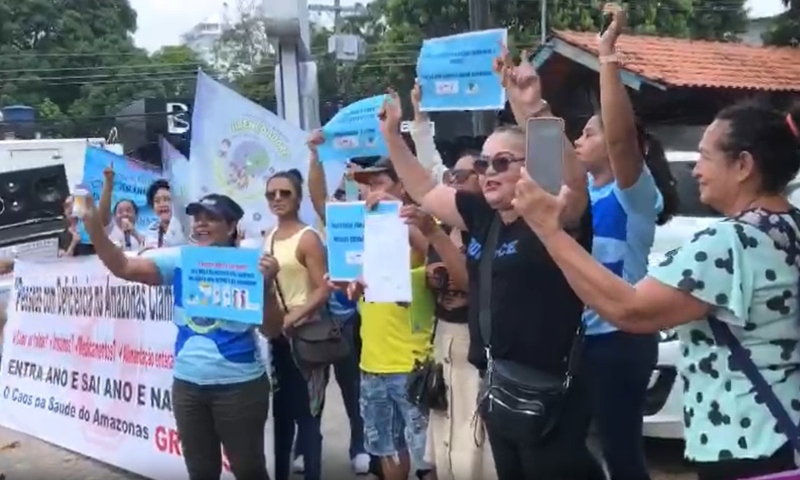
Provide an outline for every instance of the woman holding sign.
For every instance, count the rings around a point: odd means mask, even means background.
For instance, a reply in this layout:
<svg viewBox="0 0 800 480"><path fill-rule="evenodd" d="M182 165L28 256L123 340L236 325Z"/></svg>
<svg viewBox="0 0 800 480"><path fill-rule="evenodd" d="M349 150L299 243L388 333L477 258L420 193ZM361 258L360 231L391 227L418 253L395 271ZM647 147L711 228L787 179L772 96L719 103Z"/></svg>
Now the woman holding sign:
<svg viewBox="0 0 800 480"><path fill-rule="evenodd" d="M264 446L264 430L268 414L270 383L258 348L256 332L253 325L212 318L190 318L185 315L180 296L176 294L173 317L178 331L173 371L174 379L172 391L173 411L190 480L204 480L220 477L222 470L222 445L229 461L232 472L238 480L268 480ZM86 199L87 209L83 219L98 256L111 273L119 278L148 285L173 285L178 293L181 288L180 248L155 250L147 256L128 256L107 236L101 212L96 209L91 196ZM210 194L186 207L186 214L192 217L192 233L198 245L209 247L234 247L237 242L237 225L243 214L242 208L226 195ZM265 277L265 286L276 274L279 267L273 257L264 254L258 267ZM266 300L265 319L276 320L282 316L274 297Z"/></svg>
<svg viewBox="0 0 800 480"><path fill-rule="evenodd" d="M434 294L436 323L433 339L433 352L436 363L442 366L443 381L447 386L447 405L441 409L430 408L426 447L426 459L435 467L438 480L489 480L496 477L494 463L488 443L484 438L474 438L472 421L480 380L477 369L468 361L470 338L468 323L468 297L469 283L466 262L466 250L471 236L460 230L436 223L417 207L407 207L408 221L426 235L430 244L426 260L427 285ZM446 172L434 142L428 116L419 109L423 92L417 83L411 93L411 101L414 111L414 121L410 132L420 161L430 172L433 179L459 190L481 195L475 164L481 153L467 150L460 153L453 168Z"/></svg>
<svg viewBox="0 0 800 480"><path fill-rule="evenodd" d="M525 160L525 131L516 126L499 129L488 137L474 166L479 175L482 194L436 184L407 147L400 133L401 109L400 99L393 92L385 102L380 126L388 147L392 164L411 198L444 223L469 233L471 238L466 250L470 284L469 295L470 361L484 373L477 408L486 428L499 480L591 480L604 478L603 471L587 449L585 441L590 417L585 384L575 370L581 343L580 327L583 305L549 257L536 235L513 208L514 190ZM563 163L564 189L569 199L561 219L585 249L591 249L591 217L589 213L585 174L572 153L551 161ZM547 107L541 98L537 80L525 85L527 117L547 115ZM531 404L545 405L544 411L530 411Z"/></svg>

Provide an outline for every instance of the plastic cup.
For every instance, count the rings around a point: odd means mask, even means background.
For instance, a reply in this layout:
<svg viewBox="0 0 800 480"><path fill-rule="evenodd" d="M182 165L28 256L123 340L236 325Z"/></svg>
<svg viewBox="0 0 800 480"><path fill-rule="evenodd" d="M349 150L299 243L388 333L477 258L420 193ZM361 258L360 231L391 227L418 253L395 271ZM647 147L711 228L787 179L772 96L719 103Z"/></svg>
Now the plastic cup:
<svg viewBox="0 0 800 480"><path fill-rule="evenodd" d="M76 218L82 218L86 215L88 207L87 203L87 199L91 192L83 186L78 186L72 193L73 198L72 213Z"/></svg>

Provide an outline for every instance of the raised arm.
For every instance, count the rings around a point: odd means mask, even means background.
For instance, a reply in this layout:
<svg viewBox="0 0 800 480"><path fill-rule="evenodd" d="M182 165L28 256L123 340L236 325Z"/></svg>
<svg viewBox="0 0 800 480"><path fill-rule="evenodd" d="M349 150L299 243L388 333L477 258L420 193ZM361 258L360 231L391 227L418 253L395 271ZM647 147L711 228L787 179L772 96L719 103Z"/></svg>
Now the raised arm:
<svg viewBox="0 0 800 480"><path fill-rule="evenodd" d="M615 48L616 42L624 26L625 12L619 7L613 7L613 19L609 27L600 40L598 47L600 63L600 100L602 124L611 167L616 181L620 189L630 188L639 180L644 167L644 159L640 150L633 108L625 86L621 80L618 67L619 60Z"/></svg>
<svg viewBox="0 0 800 480"><path fill-rule="evenodd" d="M308 184L310 200L315 211L322 222L325 223L325 206L328 196L325 173L318 154L317 148L324 140L321 130L316 130L312 134L307 142L310 154Z"/></svg>
<svg viewBox="0 0 800 480"><path fill-rule="evenodd" d="M417 157L420 162L430 173L433 179L438 183L443 183L444 174L447 170L439 153L436 147L430 122L427 114L421 111L420 106L422 93L420 84L416 83L411 93L411 100L414 112L414 120L410 130L410 134L415 146Z"/></svg>
<svg viewBox="0 0 800 480"><path fill-rule="evenodd" d="M102 219L101 213L96 210L93 199L90 195L86 200L87 206L87 212L83 219L86 230L94 246L96 254L109 271L118 278L149 285L160 285L165 283L160 270L153 259L142 257L129 257L108 238Z"/></svg>
<svg viewBox="0 0 800 480"><path fill-rule="evenodd" d="M402 119L402 109L398 95L392 91L387 97L380 115L380 127L389 151L389 156L407 194L427 211L444 223L462 230L468 230L458 210L456 204L456 191L452 188L435 182L426 169L413 154L405 142L400 132L400 123Z"/></svg>
<svg viewBox="0 0 800 480"><path fill-rule="evenodd" d="M432 217L413 205L403 207L401 215L406 218L408 223L424 234L429 244L437 253L448 272L449 276L455 287L464 291L468 290L468 274L465 256L455 244L449 235L438 225Z"/></svg>
<svg viewBox="0 0 800 480"><path fill-rule="evenodd" d="M500 76L502 84L506 90L510 106L517 124L526 129L527 119L537 117L549 117L553 116L551 109L541 96L541 82L535 69L529 60L529 55L528 51L523 51L519 66L514 66L508 51L504 48L504 56L495 60L495 70ZM572 227L578 226L585 211L589 204L587 177L586 171L578 159L572 143L565 135L564 140L564 156L562 166L563 182L565 189L569 190L568 199L561 216L562 221L565 226Z"/></svg>
<svg viewBox="0 0 800 480"><path fill-rule="evenodd" d="M112 218L112 214L111 210L112 206L112 198L115 175L114 173L113 166L105 168L103 173L104 177L103 189L102 190L99 201L99 218L103 227L111 225Z"/></svg>

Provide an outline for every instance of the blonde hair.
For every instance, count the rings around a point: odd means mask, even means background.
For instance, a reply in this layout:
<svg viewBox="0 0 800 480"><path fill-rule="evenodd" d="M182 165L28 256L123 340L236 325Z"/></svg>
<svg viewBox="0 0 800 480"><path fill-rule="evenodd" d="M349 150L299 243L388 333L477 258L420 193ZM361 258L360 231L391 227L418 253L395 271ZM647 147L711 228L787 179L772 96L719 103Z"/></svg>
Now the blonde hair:
<svg viewBox="0 0 800 480"><path fill-rule="evenodd" d="M515 144L514 148L524 152L526 148L525 141L526 134L524 129L518 125L508 124L497 127L490 136L505 134L511 136Z"/></svg>

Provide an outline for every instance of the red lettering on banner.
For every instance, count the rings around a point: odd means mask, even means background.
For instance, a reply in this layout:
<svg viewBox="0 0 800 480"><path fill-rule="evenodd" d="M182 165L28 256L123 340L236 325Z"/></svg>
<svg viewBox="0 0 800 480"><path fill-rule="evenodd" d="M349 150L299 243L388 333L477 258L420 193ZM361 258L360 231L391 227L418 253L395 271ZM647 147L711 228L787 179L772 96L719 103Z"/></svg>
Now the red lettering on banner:
<svg viewBox="0 0 800 480"><path fill-rule="evenodd" d="M156 449L163 453L182 457L179 433L174 429L163 426L156 426L154 438ZM222 450L222 462L224 470L230 472L230 464L223 448Z"/></svg>

